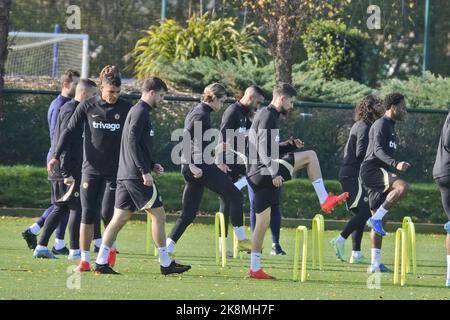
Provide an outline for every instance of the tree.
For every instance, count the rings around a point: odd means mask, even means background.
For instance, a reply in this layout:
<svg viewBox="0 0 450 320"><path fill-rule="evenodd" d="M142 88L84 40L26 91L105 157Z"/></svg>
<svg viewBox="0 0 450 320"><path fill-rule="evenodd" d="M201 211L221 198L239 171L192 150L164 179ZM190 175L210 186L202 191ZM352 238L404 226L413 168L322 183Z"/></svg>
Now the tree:
<svg viewBox="0 0 450 320"><path fill-rule="evenodd" d="M0 121L3 117L3 91L4 83L5 65L8 52L7 47L7 40L9 28L9 16L11 5L12 0L0 0Z"/></svg>
<svg viewBox="0 0 450 320"><path fill-rule="evenodd" d="M243 5L259 17L262 24L264 24L269 35L272 39L271 44L271 48L274 59L276 72L276 81L292 83L292 77L293 53L294 45L298 44L300 35L311 21L326 16L331 18L341 11L341 5L339 1L307 0L243 0Z"/></svg>

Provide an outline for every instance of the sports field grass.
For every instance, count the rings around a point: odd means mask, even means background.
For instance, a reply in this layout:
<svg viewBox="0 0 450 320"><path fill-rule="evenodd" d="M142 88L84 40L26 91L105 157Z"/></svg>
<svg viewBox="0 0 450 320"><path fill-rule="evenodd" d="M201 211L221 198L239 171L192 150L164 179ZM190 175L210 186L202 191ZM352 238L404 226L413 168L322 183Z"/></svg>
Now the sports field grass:
<svg viewBox="0 0 450 320"><path fill-rule="evenodd" d="M281 300L292 299L450 299L449 289L444 286L446 269L445 258L444 235L417 235L417 253L418 273L414 275L408 274L405 287L392 286L393 274L381 274L381 289L368 289L367 284L368 275L366 271L367 265L354 265L336 261L328 241L337 235L337 231L327 231L325 235L325 271L311 270L311 262L308 258L308 279L305 283L291 281L292 271L295 229L283 229L281 235L281 243L288 256L270 256L270 234L266 235L263 265L267 272L277 277L276 281L266 280L255 280L245 277L249 266L249 255L242 260L229 259L227 267L223 269L215 265L214 230L212 225L191 225L176 247L176 258L182 262L192 264L192 270L181 276L162 276L159 271L159 265L156 257L145 254L145 224L141 222L132 222L126 225L119 236L119 254L115 269L124 275L118 276L96 276L92 273L82 273L81 278L80 289L68 289L66 283L69 276L66 269L75 263L63 258L56 260L38 260L33 258L20 234L23 229L32 223L34 219L2 217L0 221L0 299L231 299L235 300L256 299ZM383 260L389 267L393 267L394 234L388 234L384 241ZM363 240L363 253L370 258L369 238L367 233ZM351 249L351 239L347 244L347 250ZM95 259L96 254L92 253L91 259ZM167 230L173 225L168 223Z"/></svg>

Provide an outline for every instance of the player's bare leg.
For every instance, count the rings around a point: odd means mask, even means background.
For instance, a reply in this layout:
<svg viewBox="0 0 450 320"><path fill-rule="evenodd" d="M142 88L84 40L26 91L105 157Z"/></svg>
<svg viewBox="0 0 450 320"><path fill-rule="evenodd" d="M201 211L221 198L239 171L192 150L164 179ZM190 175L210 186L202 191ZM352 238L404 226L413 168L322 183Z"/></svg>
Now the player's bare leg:
<svg viewBox="0 0 450 320"><path fill-rule="evenodd" d="M298 171L306 167L308 175L308 177L312 183L318 197L321 207L324 212L329 213L338 205L344 202L348 196L348 192L345 192L337 196L329 195L325 188L323 180L320 166L319 161L317 155L314 151L310 150L308 151L298 152L294 153L294 172Z"/></svg>
<svg viewBox="0 0 450 320"><path fill-rule="evenodd" d="M262 212L256 214L256 222L254 230L252 234L251 264L249 275L251 278L262 279L273 279L273 277L265 273L261 267L261 263L260 262L261 258L264 239L265 234L270 224L271 208L270 206Z"/></svg>

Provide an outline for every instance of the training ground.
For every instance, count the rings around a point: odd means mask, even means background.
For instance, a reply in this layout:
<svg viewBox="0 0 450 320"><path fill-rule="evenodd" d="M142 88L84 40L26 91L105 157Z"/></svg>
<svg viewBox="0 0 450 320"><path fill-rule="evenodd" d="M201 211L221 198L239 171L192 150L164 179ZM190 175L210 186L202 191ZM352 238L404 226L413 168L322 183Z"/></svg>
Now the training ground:
<svg viewBox="0 0 450 320"><path fill-rule="evenodd" d="M0 299L185 299L230 299L234 300L257 299L279 300L296 299L369 299L373 300L392 299L449 299L448 289L444 286L446 269L445 258L444 235L417 234L417 274L407 274L405 287L393 286L393 274L381 274L380 289L369 289L367 284L369 276L366 272L367 265L354 265L337 261L328 242L337 235L337 231L325 231L325 254L324 271L311 270L311 241L309 241L309 254L307 268L307 282L292 282L292 273L295 230L290 228L281 230L281 243L288 256L270 256L271 241L269 232L266 236L262 262L265 270L275 276L278 280L256 280L245 277L249 267L249 256L245 255L242 259L228 259L225 269L215 265L214 232L214 225L195 224L188 228L176 248L176 259L192 265L192 269L181 276L164 276L160 274L157 257L145 254L145 223L133 221L127 224L119 235L119 252L115 269L123 275L119 276L97 276L92 273L82 273L78 288L69 289L67 283L76 284L68 271L75 264L64 257L57 260L34 259L21 236L22 230L31 224L35 219L27 218L0 217ZM390 233L384 238L383 249L383 262L393 269L394 255L394 234ZM369 233L365 233L363 240L362 251L366 256L370 257ZM347 242L347 253L351 248L351 238ZM91 252L91 259L95 260L96 253ZM172 223L168 223L166 230L170 230ZM54 244L51 238L50 247ZM247 230L247 237L251 233Z"/></svg>

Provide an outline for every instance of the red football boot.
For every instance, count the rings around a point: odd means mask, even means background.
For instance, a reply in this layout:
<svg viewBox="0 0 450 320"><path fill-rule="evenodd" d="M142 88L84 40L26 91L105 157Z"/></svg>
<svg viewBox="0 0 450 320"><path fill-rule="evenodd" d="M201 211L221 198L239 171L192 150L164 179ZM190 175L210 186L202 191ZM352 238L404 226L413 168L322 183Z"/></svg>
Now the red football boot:
<svg viewBox="0 0 450 320"><path fill-rule="evenodd" d="M275 277L271 276L264 272L262 268L255 272L254 272L250 270L248 274L248 275L250 278L259 279L275 279Z"/></svg>
<svg viewBox="0 0 450 320"><path fill-rule="evenodd" d="M79 264L74 270L76 272L87 272L91 271L91 270L89 262L81 260Z"/></svg>
<svg viewBox="0 0 450 320"><path fill-rule="evenodd" d="M326 213L331 213L336 206L343 203L348 197L349 195L348 191L343 193L337 196L332 195L328 195L328 196L325 202L322 204L321 205L322 210Z"/></svg>
<svg viewBox="0 0 450 320"><path fill-rule="evenodd" d="M108 264L112 269L115 265L116 261L116 256L117 250L115 248L111 248L108 255Z"/></svg>

